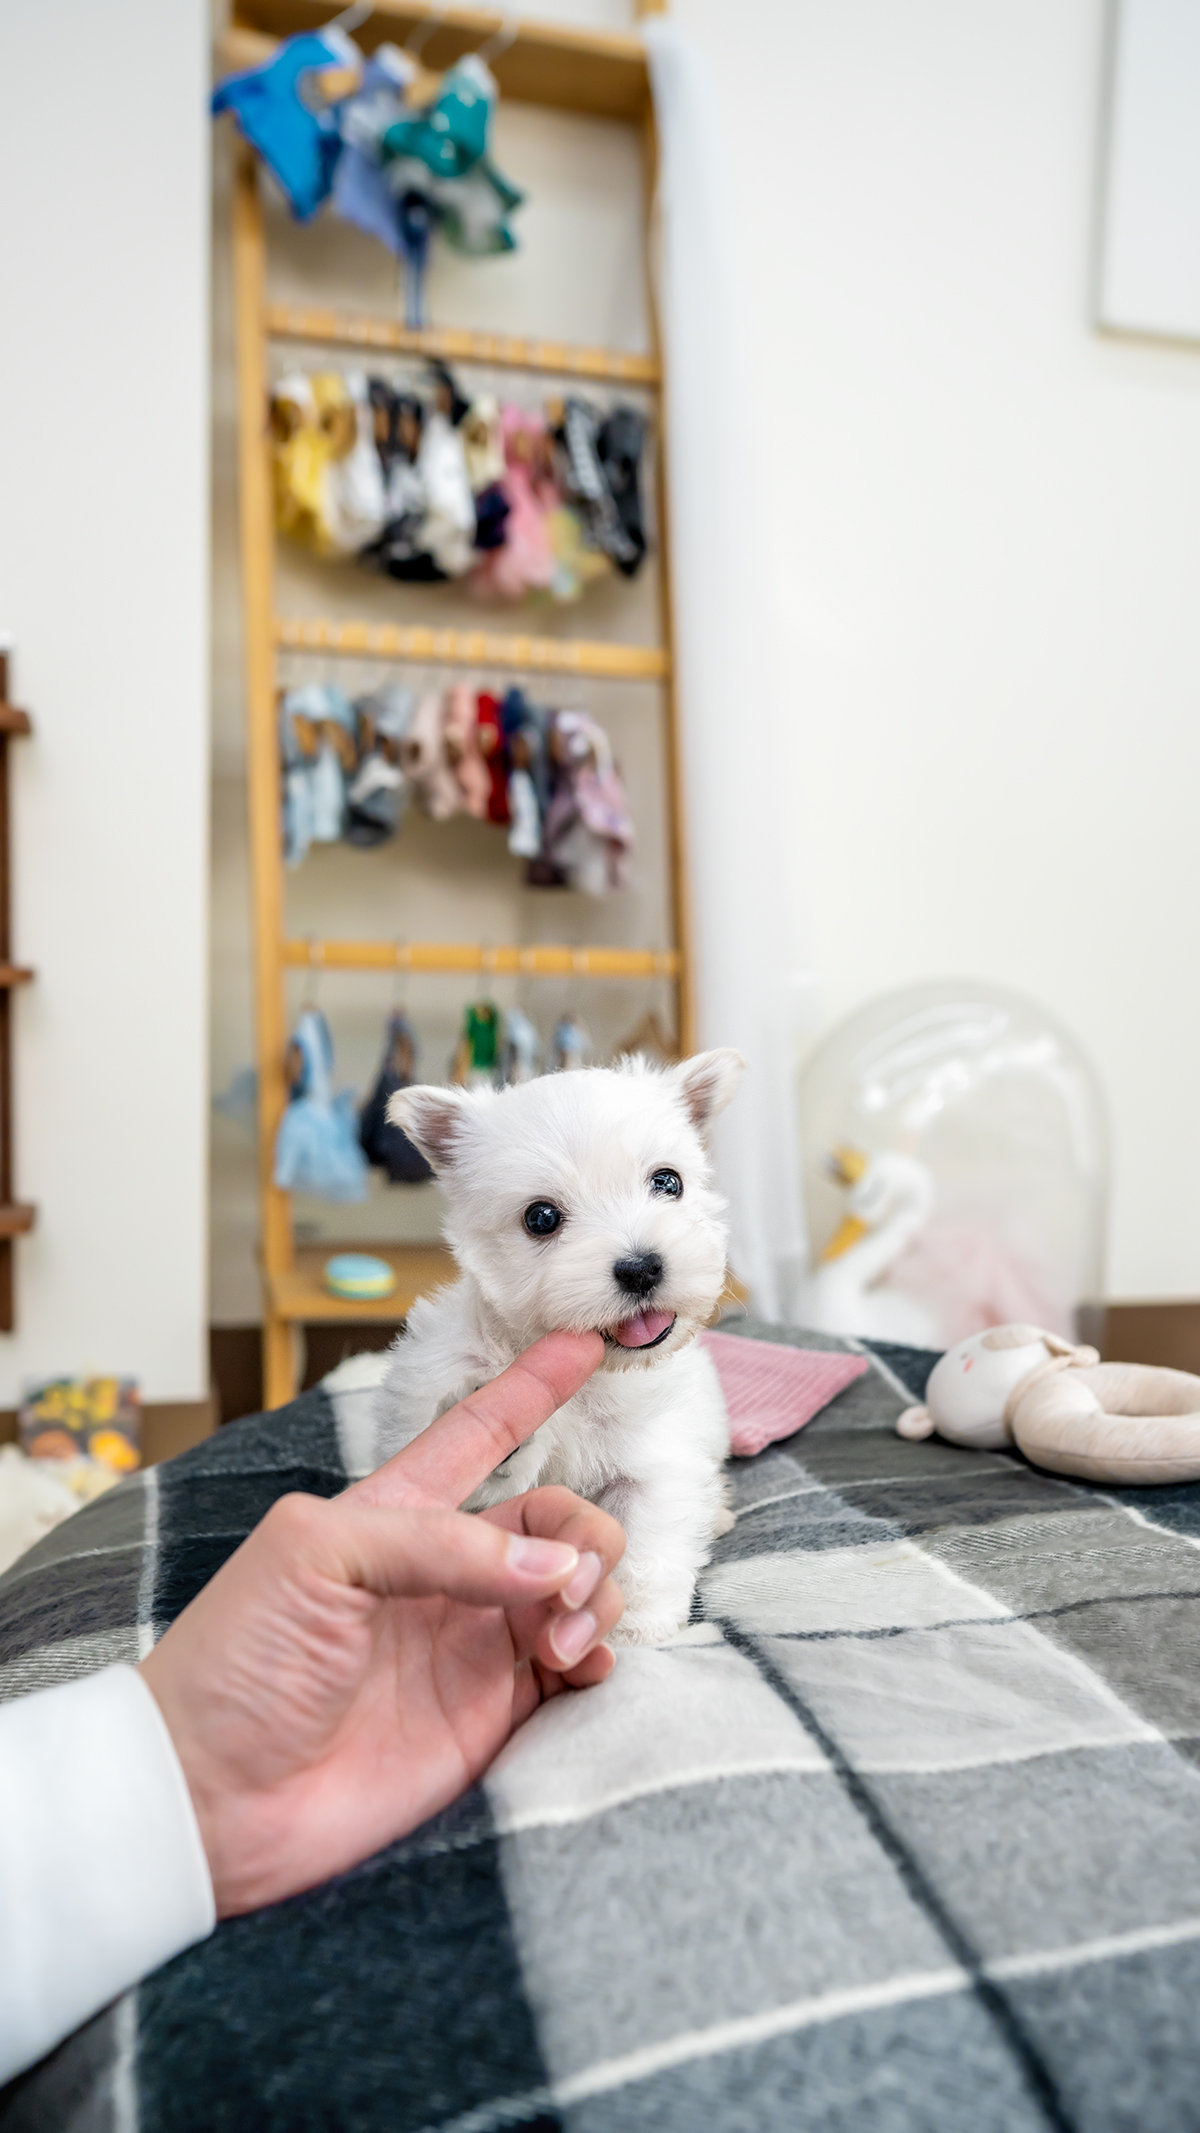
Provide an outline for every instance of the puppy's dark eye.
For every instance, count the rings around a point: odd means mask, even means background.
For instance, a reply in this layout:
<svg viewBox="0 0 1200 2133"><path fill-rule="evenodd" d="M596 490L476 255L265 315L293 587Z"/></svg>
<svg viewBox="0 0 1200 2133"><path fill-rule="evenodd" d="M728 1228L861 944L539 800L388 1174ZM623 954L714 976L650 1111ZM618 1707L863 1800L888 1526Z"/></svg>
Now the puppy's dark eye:
<svg viewBox="0 0 1200 2133"><path fill-rule="evenodd" d="M523 1219L525 1229L531 1236L539 1238L551 1236L560 1226L563 1219L561 1210L551 1202L542 1201L532 1203L525 1209Z"/></svg>
<svg viewBox="0 0 1200 2133"><path fill-rule="evenodd" d="M664 1168L653 1173L650 1182L650 1190L657 1195L675 1198L681 1197L683 1189L682 1181L678 1173L672 1169Z"/></svg>

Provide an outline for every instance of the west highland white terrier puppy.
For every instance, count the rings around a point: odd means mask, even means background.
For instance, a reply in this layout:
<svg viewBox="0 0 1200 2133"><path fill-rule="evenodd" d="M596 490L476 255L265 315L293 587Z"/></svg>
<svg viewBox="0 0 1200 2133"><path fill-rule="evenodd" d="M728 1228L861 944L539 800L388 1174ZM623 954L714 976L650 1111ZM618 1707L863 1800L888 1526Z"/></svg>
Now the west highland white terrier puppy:
<svg viewBox="0 0 1200 2133"><path fill-rule="evenodd" d="M744 1063L734 1051L716 1049L661 1071L636 1058L618 1067L559 1073L500 1091L415 1086L392 1096L388 1115L421 1148L443 1183L448 1203L447 1235L463 1278L415 1305L391 1353L376 1407L375 1450L382 1462L459 1400L495 1376L535 1339L553 1330L600 1330L606 1341L605 1359L588 1383L494 1472L467 1502L478 1510L545 1483L561 1484L610 1511L626 1529L627 1551L616 1573L627 1603L614 1641L652 1643L668 1637L687 1620L696 1580L716 1534L728 1527L722 1468L729 1451L728 1419L715 1368L694 1337L712 1316L726 1277L726 1232L705 1149L709 1128L736 1088Z"/></svg>

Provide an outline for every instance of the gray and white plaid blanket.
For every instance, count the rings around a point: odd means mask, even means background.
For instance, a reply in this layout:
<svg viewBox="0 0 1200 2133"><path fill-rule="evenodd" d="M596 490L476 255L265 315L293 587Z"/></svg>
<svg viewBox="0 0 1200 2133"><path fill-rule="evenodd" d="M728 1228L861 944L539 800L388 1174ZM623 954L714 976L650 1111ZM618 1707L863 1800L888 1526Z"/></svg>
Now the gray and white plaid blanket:
<svg viewBox="0 0 1200 2133"><path fill-rule="evenodd" d="M696 1621L667 1648L624 1651L610 1684L540 1711L477 1789L440 1817L327 1888L218 1928L0 2094L0 2128L76 2133L488 2133L496 2127L603 2133L1011 2133L1167 2133L1200 2125L1200 1487L1108 1493L1038 1475L1015 1458L898 1441L892 1426L933 1359L878 1349L872 1370L793 1440L733 1469L738 1518L705 1576ZM316 1392L272 1416L244 1422L82 1512L0 1580L0 1693L11 1694L139 1655L283 1490L334 1494L354 1472L355 1396Z"/></svg>

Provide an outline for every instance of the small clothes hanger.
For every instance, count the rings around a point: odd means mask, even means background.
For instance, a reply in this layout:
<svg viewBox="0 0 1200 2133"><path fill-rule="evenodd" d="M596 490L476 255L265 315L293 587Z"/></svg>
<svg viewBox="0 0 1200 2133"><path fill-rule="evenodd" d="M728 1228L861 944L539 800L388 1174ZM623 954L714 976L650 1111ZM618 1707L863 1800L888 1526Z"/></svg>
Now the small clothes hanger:
<svg viewBox="0 0 1200 2133"><path fill-rule="evenodd" d="M331 22L324 26L326 30L335 29L340 30L347 36L366 22L374 10L374 0L352 0L352 3L332 18Z"/></svg>
<svg viewBox="0 0 1200 2133"><path fill-rule="evenodd" d="M483 65L488 65L490 61L501 56L516 40L520 31L519 17L513 16L502 22L501 28L481 45L472 56Z"/></svg>

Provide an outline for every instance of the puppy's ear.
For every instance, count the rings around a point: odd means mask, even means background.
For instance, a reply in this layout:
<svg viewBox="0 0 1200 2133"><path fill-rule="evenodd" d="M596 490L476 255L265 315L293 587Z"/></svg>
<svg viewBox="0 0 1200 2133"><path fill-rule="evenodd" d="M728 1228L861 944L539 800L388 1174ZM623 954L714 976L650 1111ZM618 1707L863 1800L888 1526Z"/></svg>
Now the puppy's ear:
<svg viewBox="0 0 1200 2133"><path fill-rule="evenodd" d="M736 1050L721 1048L698 1054L682 1062L670 1076L694 1126L703 1139L718 1114L733 1097L745 1068L745 1061Z"/></svg>
<svg viewBox="0 0 1200 2133"><path fill-rule="evenodd" d="M388 1121L402 1129L425 1156L436 1173L442 1173L453 1166L471 1100L466 1092L457 1088L418 1085L396 1092L389 1101L386 1114Z"/></svg>

